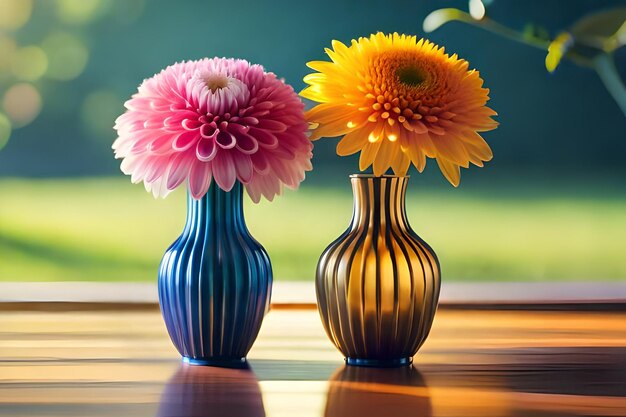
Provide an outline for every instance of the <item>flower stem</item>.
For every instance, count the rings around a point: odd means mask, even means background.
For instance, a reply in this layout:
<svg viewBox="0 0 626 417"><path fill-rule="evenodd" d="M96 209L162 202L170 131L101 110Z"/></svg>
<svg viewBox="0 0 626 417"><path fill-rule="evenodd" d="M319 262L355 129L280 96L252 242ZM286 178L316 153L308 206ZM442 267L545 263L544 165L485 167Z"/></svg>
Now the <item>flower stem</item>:
<svg viewBox="0 0 626 417"><path fill-rule="evenodd" d="M464 12L460 11L455 19L483 29L508 39L534 47L542 50L547 51L551 41L544 39L517 31L492 19L486 17L480 20L476 20ZM580 66L590 68L595 68L593 62L589 59L572 51L568 51L565 56Z"/></svg>

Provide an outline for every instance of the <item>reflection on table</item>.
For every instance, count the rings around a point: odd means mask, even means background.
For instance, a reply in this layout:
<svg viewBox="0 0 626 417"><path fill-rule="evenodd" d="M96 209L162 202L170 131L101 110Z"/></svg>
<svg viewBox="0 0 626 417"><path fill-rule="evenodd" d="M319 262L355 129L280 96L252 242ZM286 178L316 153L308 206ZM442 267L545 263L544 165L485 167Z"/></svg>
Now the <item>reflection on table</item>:
<svg viewBox="0 0 626 417"><path fill-rule="evenodd" d="M253 371L248 367L236 369L196 366L181 364L178 370L168 381L161 396L157 417L164 417L182 416L187 417L203 417L209 415L228 417L265 417L265 413L259 383Z"/></svg>
<svg viewBox="0 0 626 417"><path fill-rule="evenodd" d="M626 414L626 312L458 311L442 309L438 314L430 337L414 360L414 367L383 369L345 367L341 357L327 339L315 310L274 310L268 316L250 356L249 369L224 369L182 365L166 334L159 311L129 312L1 312L0 317L0 417L104 416L163 417L226 416L308 417L517 416L622 416Z"/></svg>

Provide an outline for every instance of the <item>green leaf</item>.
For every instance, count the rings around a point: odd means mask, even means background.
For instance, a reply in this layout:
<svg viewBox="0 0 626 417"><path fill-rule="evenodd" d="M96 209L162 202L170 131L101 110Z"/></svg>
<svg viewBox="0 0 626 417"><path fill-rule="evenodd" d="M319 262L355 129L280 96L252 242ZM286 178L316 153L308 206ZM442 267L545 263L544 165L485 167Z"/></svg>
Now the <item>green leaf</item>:
<svg viewBox="0 0 626 417"><path fill-rule="evenodd" d="M432 12L423 20L423 28L424 32L429 33L437 29L446 23L453 21L461 21L472 22L474 19L467 13L455 8L446 8L442 9L439 9Z"/></svg>
<svg viewBox="0 0 626 417"><path fill-rule="evenodd" d="M547 70L552 73L556 69L563 57L571 47L573 44L573 39L570 33L566 32L562 32L552 41L548 47L548 53L545 59L545 65Z"/></svg>
<svg viewBox="0 0 626 417"><path fill-rule="evenodd" d="M525 40L532 39L538 39L546 41L549 41L551 38L549 31L543 26L530 22L524 26L522 33Z"/></svg>
<svg viewBox="0 0 626 417"><path fill-rule="evenodd" d="M576 42L586 46L596 48L608 53L618 48L626 43L626 7L617 7L588 15L580 19L571 27L569 31L576 40Z"/></svg>

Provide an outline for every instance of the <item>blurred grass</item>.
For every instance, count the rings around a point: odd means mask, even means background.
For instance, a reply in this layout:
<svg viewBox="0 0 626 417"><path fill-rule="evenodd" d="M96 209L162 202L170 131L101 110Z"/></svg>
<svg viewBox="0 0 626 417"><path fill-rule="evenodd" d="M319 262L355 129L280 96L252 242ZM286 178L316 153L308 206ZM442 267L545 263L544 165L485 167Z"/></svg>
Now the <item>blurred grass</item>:
<svg viewBox="0 0 626 417"><path fill-rule="evenodd" d="M407 207L412 227L437 251L445 280L626 280L625 232L626 228L626 195L622 192L599 193L590 185L588 191L563 192L547 187L489 187L481 191L420 189L413 183L408 192ZM61 280L154 281L162 253L180 233L185 219L185 192L180 189L164 200L155 200L139 186L131 186L125 178L99 178L93 179L44 180L0 179L0 281L50 281ZM332 188L304 183L299 192L289 192L272 203L264 202L256 206L247 201L246 217L251 233L269 250L276 280L313 280L317 260L323 249L347 227L351 214L352 195L346 179Z"/></svg>

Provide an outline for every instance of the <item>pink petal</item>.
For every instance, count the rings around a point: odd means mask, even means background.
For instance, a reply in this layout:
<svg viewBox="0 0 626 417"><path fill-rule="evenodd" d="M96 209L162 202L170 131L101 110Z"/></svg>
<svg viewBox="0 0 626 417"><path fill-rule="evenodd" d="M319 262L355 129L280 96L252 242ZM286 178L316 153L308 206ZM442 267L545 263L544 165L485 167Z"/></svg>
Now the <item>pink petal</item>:
<svg viewBox="0 0 626 417"><path fill-rule="evenodd" d="M217 147L214 140L202 138L198 143L196 148L196 152L197 158L201 161L207 162L213 159L217 153Z"/></svg>
<svg viewBox="0 0 626 417"><path fill-rule="evenodd" d="M189 119L185 118L181 123L181 126L186 130L195 130L201 127L203 125L202 124L199 120L195 119Z"/></svg>
<svg viewBox="0 0 626 417"><path fill-rule="evenodd" d="M183 153L179 153L170 161L168 175L166 183L167 189L172 190L181 184L185 180L188 175L190 171L190 164L192 161Z"/></svg>
<svg viewBox="0 0 626 417"><path fill-rule="evenodd" d="M237 135L237 144L236 146L239 151L246 154L253 154L257 152L259 148L258 140L249 135L244 133Z"/></svg>
<svg viewBox="0 0 626 417"><path fill-rule="evenodd" d="M275 149L278 145L278 140L276 136L272 133L268 131L254 127L250 127L248 134L255 138L258 141L259 145L267 149Z"/></svg>
<svg viewBox="0 0 626 417"><path fill-rule="evenodd" d="M176 151L184 151L192 147L196 142L199 138L198 132L194 131L185 131L176 137L172 143L172 148Z"/></svg>
<svg viewBox="0 0 626 417"><path fill-rule="evenodd" d="M147 148L150 153L160 155L164 155L170 152L172 144L171 145L172 140L172 136L169 132L158 137L149 144Z"/></svg>
<svg viewBox="0 0 626 417"><path fill-rule="evenodd" d="M237 141L236 140L235 136L232 135L232 134L225 131L220 131L217 135L216 140L217 144L223 149L231 149L236 146Z"/></svg>
<svg viewBox="0 0 626 417"><path fill-rule="evenodd" d="M248 126L244 126L238 123L229 123L227 126L227 130L232 134L236 136L241 135L239 134L244 134L248 133L249 129L249 127Z"/></svg>
<svg viewBox="0 0 626 417"><path fill-rule="evenodd" d="M213 122L209 123L207 123L202 125L200 129L201 136L204 138L211 138L215 137L216 133L218 133L216 124Z"/></svg>
<svg viewBox="0 0 626 417"><path fill-rule="evenodd" d="M166 162L167 158L161 158L160 160L158 159L151 160L150 166L148 165L145 176L144 181L149 182L154 182L164 174L168 166Z"/></svg>
<svg viewBox="0 0 626 417"><path fill-rule="evenodd" d="M189 188L192 195L195 199L201 199L207 192L211 182L211 164L204 162L197 161L192 164L189 176Z"/></svg>
<svg viewBox="0 0 626 417"><path fill-rule="evenodd" d="M263 153L258 152L250 156L253 164L255 172L259 173L261 175L267 175L270 171L271 168L267 159Z"/></svg>
<svg viewBox="0 0 626 417"><path fill-rule="evenodd" d="M233 152L233 158L237 173L237 177L242 183L246 184L251 180L254 173L253 165L249 155L244 154L237 152Z"/></svg>
<svg viewBox="0 0 626 417"><path fill-rule="evenodd" d="M269 130L275 132L283 132L287 130L287 125L281 122L275 120L269 119L260 119L258 124L257 127L261 129Z"/></svg>
<svg viewBox="0 0 626 417"><path fill-rule="evenodd" d="M212 160L214 177L219 187L226 191L230 191L234 185L237 176L235 164L229 151L220 150L217 154L213 160Z"/></svg>

